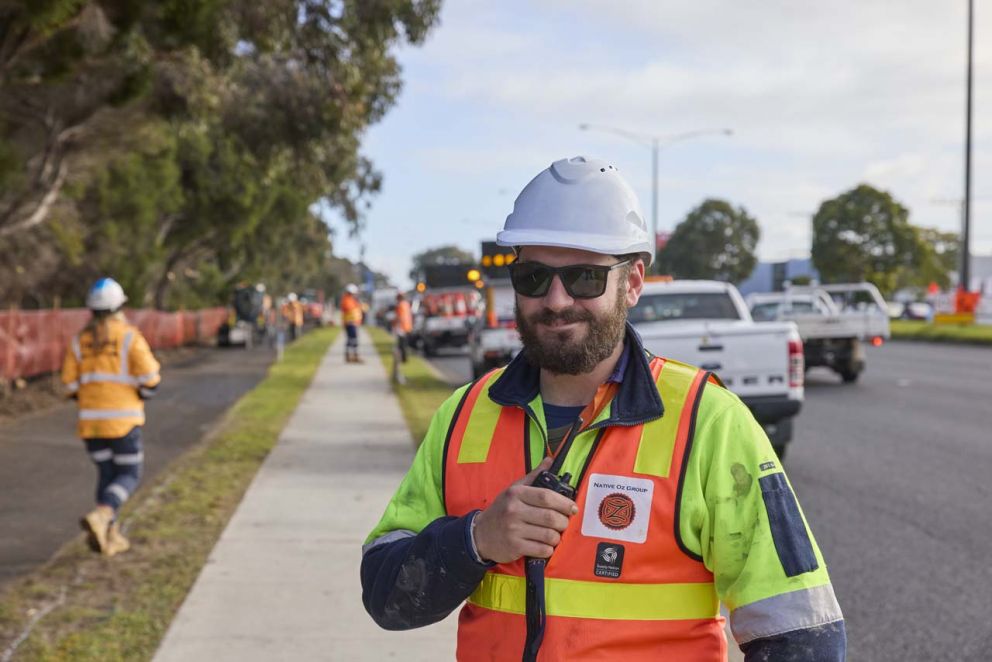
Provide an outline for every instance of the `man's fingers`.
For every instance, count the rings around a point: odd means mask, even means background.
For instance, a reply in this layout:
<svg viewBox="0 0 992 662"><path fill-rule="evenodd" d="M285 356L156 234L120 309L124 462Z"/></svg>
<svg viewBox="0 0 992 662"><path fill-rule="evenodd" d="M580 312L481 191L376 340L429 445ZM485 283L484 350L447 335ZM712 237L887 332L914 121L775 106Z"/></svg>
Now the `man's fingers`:
<svg viewBox="0 0 992 662"><path fill-rule="evenodd" d="M536 478L538 474L550 468L553 459L549 457L545 457L538 466L525 476L513 483L513 485L531 485Z"/></svg>
<svg viewBox="0 0 992 662"><path fill-rule="evenodd" d="M523 540L549 545L553 547L558 545L561 539L561 534L557 531L553 529L541 526L529 525L520 526L519 535Z"/></svg>
<svg viewBox="0 0 992 662"><path fill-rule="evenodd" d="M521 555L527 557L548 559L552 554L555 548L550 545L528 540L525 540L520 546Z"/></svg>
<svg viewBox="0 0 992 662"><path fill-rule="evenodd" d="M574 501L549 489L533 487L519 488L519 495L522 502L533 507L549 509L562 513L563 515L570 516L577 512L577 508Z"/></svg>
<svg viewBox="0 0 992 662"><path fill-rule="evenodd" d="M532 506L525 504L521 506L519 513L519 519L526 524L559 531L563 531L567 528L569 520L565 514L550 508Z"/></svg>

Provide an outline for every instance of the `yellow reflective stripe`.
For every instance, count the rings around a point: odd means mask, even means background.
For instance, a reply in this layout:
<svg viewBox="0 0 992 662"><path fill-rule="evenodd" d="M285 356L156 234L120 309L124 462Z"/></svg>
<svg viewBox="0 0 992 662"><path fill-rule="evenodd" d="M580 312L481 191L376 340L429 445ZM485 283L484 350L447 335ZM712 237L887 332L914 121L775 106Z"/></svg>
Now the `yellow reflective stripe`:
<svg viewBox="0 0 992 662"><path fill-rule="evenodd" d="M124 410L102 409L79 409L79 420L107 420L129 418L137 418L144 419L144 411L139 409Z"/></svg>
<svg viewBox="0 0 992 662"><path fill-rule="evenodd" d="M491 443L502 408L491 401L488 396L489 387L503 370L498 370L489 375L474 404L460 445L457 461L458 464L477 463L484 463L487 458Z"/></svg>
<svg viewBox="0 0 992 662"><path fill-rule="evenodd" d="M715 618L719 612L719 602L713 583L640 584L593 582L551 578L545 578L547 616L616 620L682 620ZM468 599L471 604L497 611L516 614L525 614L525 578L489 572Z"/></svg>
<svg viewBox="0 0 992 662"><path fill-rule="evenodd" d="M680 418L689 389L697 371L696 369L667 359L658 378L658 386L664 409L662 416L649 422L642 427L642 432L634 467L634 472L664 478L669 476L673 454Z"/></svg>

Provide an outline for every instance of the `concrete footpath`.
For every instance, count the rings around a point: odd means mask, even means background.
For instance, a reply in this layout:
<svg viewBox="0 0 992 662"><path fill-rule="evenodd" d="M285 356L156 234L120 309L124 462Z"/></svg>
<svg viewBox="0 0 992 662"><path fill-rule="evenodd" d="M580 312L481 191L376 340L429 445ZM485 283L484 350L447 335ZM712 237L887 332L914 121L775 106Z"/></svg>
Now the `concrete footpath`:
<svg viewBox="0 0 992 662"><path fill-rule="evenodd" d="M155 657L155 662L310 660L366 660L401 659L405 662L449 660L454 658L456 614L431 627L408 632L386 632L377 627L362 607L359 574L362 542L383 511L412 459L413 445L401 411L367 335L361 337L362 365L343 363L343 332L329 351L273 451L265 461L174 620Z"/></svg>
<svg viewBox="0 0 992 662"><path fill-rule="evenodd" d="M412 460L413 446L405 421L368 335L361 334L363 365L343 364L343 333L325 356L313 380L271 454L263 464L178 613L154 658L154 662L246 662L280 660L346 660L353 662L394 659L406 662L434 662L454 659L457 611L442 623L410 632L381 631L362 608L359 572L362 542L380 516ZM730 662L744 659L731 643Z"/></svg>

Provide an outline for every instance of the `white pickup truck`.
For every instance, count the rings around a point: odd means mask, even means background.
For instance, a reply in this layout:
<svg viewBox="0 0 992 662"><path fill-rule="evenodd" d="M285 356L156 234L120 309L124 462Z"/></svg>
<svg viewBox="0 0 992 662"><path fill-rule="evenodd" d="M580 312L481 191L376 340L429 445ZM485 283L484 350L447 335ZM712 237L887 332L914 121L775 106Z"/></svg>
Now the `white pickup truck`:
<svg viewBox="0 0 992 662"><path fill-rule="evenodd" d="M804 396L804 376L802 343L796 325L790 322L755 324L737 288L723 281L648 281L645 285L638 304L629 311L629 319L642 338L645 348L657 355L682 361L716 373L728 388L739 396L765 429L776 451L782 458L792 435L792 419L800 410Z"/></svg>
<svg viewBox="0 0 992 662"><path fill-rule="evenodd" d="M887 305L875 286L869 283L827 285L816 287L789 287L784 292L752 294L747 299L753 318L759 322L767 320L796 322L803 342L806 367L825 366L833 370L847 383L855 382L865 367L864 342L879 345L890 336Z"/></svg>
<svg viewBox="0 0 992 662"><path fill-rule="evenodd" d="M477 379L490 370L508 363L522 348L522 343L516 328L515 317L515 296L509 279L489 281L484 292L484 311L469 336L468 343L473 379Z"/></svg>

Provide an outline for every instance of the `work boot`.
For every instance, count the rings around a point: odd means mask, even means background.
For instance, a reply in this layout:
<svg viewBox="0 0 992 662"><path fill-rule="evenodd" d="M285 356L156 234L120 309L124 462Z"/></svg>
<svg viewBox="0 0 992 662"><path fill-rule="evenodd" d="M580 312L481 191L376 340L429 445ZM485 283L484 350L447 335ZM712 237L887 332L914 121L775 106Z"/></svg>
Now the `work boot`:
<svg viewBox="0 0 992 662"><path fill-rule="evenodd" d="M120 531L119 524L115 521L109 526L107 537L107 546L102 553L108 557L128 551L130 547L129 541Z"/></svg>
<svg viewBox="0 0 992 662"><path fill-rule="evenodd" d="M88 533L88 541L91 548L95 551L106 553L108 545L108 530L113 520L113 510L108 506L100 505L83 517L80 521L81 528Z"/></svg>

